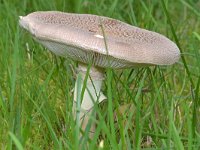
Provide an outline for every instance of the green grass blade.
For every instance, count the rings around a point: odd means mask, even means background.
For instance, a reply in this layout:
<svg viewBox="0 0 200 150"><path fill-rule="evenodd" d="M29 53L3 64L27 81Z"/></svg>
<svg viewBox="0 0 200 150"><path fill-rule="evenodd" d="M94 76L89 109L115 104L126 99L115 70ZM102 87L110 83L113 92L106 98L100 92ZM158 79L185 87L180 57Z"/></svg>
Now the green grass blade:
<svg viewBox="0 0 200 150"><path fill-rule="evenodd" d="M135 100L137 103L138 104L136 108L136 122L135 137L135 145L136 149L138 149L139 150L141 146L141 142L142 138L141 137L142 133L142 129L143 123L141 119L141 109L142 103L140 99L139 98L141 95L142 89L144 85L144 81L145 81L147 74L147 72L146 69L143 75L142 80L140 81L138 90L136 95Z"/></svg>
<svg viewBox="0 0 200 150"><path fill-rule="evenodd" d="M195 14L199 17L200 17L200 12L197 10L193 8L195 7L192 7L189 3L184 0L180 0L181 4L182 3L188 8Z"/></svg>
<svg viewBox="0 0 200 150"><path fill-rule="evenodd" d="M171 31L177 45L181 53L183 53L183 52L182 48L180 44L174 28L174 27L170 18L170 16L166 7L166 5L164 1L165 0L161 0L162 6L166 16L169 24L170 26ZM191 84L192 89L194 88L194 84L193 80L191 76L191 74L188 67L184 56L182 54L181 57L182 60L187 73Z"/></svg>
<svg viewBox="0 0 200 150"><path fill-rule="evenodd" d="M15 135L11 132L9 132L9 134L11 138L16 146L18 150L24 150L23 146L22 145Z"/></svg>

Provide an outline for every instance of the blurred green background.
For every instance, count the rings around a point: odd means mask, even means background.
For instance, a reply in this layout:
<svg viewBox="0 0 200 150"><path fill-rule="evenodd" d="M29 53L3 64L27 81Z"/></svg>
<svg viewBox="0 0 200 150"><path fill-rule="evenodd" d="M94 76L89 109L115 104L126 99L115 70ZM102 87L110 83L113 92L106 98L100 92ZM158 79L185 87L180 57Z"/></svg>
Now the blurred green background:
<svg viewBox="0 0 200 150"><path fill-rule="evenodd" d="M200 149L200 47L200 0L53 0L0 0L0 115L0 149L100 149L138 149L142 148L151 149ZM175 42L179 47L182 52L180 61L174 65L166 67L158 67L160 66L139 69L113 70L108 78L112 78L110 83L105 80L103 88L105 95L110 94L112 99L112 107L108 107L106 100L97 110L99 117L97 121L97 130L93 139L91 140L85 135L82 141L73 134L76 130L71 110L73 95L73 87L75 82L74 69L77 63L69 59L59 58L34 41L29 34L20 28L18 22L19 16L23 16L35 11L41 11L54 10L77 13L87 13L111 17L115 18L133 25L160 33L166 36ZM102 148L98 144L104 143ZM138 104L136 107L134 101ZM113 114L113 118L109 117Z"/></svg>

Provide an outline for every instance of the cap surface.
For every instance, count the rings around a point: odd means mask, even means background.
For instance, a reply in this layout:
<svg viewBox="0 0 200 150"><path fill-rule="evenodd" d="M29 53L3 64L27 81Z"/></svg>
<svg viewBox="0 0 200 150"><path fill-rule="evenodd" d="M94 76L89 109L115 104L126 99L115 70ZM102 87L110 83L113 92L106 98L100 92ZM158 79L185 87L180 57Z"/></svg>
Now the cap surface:
<svg viewBox="0 0 200 150"><path fill-rule="evenodd" d="M20 17L19 21L20 25L32 34L36 40L56 54L63 57L69 57L73 59L84 63L88 63L92 62L94 66L104 67L123 68L135 66L160 65L169 65L175 63L180 58L180 52L175 43L169 40L169 39L158 33L135 27L120 21L106 17L87 14L76 14L53 11L46 11L42 12L34 12L24 17Z"/></svg>

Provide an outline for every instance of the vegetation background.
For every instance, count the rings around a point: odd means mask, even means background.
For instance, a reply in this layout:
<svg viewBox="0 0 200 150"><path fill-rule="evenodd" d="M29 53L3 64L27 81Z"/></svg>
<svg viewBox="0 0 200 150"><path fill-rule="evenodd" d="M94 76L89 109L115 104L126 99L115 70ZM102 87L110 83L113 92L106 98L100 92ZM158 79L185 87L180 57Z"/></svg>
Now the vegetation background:
<svg viewBox="0 0 200 150"><path fill-rule="evenodd" d="M86 149L138 149L142 148L147 149L200 149L200 33L200 0L55 0L0 0L0 149L78 149L80 144ZM97 130L93 139L89 140L86 133L82 142L74 134L77 129L72 117L72 106L73 88L75 81L73 70L78 63L71 60L57 57L33 40L30 35L21 29L18 24L19 17L35 11L57 10L67 12L96 14L115 18L136 26L158 32L166 36L175 42L179 47L181 51L181 58L179 62L174 65L165 67L158 67L160 66L139 69L113 70L107 74L103 89L104 95L109 95L108 100L101 105L97 110L99 117L97 121Z"/></svg>

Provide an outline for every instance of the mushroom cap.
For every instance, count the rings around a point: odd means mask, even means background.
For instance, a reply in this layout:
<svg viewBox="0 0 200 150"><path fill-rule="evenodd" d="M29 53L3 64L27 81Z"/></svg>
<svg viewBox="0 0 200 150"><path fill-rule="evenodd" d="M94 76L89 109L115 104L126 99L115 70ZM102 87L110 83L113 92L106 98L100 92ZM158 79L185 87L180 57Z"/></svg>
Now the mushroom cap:
<svg viewBox="0 0 200 150"><path fill-rule="evenodd" d="M83 63L93 63L94 66L104 67L121 68L155 65L169 65L177 62L180 56L180 52L176 44L161 34L150 31L133 26L130 25L121 21L106 17L88 14L80 14L66 13L55 11L41 11L37 12L34 12L24 17L20 17L19 24L33 35L36 40L57 55L64 57L69 57Z"/></svg>

